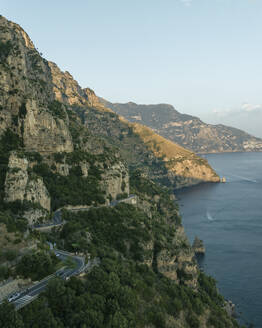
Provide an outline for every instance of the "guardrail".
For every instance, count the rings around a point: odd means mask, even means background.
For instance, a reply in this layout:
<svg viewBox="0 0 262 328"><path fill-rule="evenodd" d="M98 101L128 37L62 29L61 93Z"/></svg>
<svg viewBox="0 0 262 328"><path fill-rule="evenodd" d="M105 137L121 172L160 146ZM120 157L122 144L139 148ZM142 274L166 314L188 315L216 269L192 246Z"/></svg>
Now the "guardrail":
<svg viewBox="0 0 262 328"><path fill-rule="evenodd" d="M20 309L34 301L37 297L38 299L39 294L33 296L29 299L25 300L26 301L22 303L17 305L15 309L16 311L20 310Z"/></svg>

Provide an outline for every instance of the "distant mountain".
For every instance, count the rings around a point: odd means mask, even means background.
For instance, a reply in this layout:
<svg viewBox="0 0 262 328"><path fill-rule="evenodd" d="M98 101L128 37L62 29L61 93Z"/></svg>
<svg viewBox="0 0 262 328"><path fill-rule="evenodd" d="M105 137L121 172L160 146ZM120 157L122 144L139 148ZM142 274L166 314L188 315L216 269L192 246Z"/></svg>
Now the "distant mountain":
<svg viewBox="0 0 262 328"><path fill-rule="evenodd" d="M243 104L239 109L226 111L214 111L203 116L202 117L203 120L212 124L222 124L230 126L234 126L239 129L246 131L246 132L259 138L262 138L262 131L261 127L262 123L262 105Z"/></svg>
<svg viewBox="0 0 262 328"><path fill-rule="evenodd" d="M218 125L206 124L197 117L179 113L172 105L165 104L149 105L141 105L131 102L123 104L117 103L111 103L100 97L100 101L107 107L110 108L119 115L121 115L131 122L136 122L147 126L153 129L156 133L192 151L199 153L233 152L242 151L262 151L262 139L254 137L243 131L238 129L220 124Z"/></svg>

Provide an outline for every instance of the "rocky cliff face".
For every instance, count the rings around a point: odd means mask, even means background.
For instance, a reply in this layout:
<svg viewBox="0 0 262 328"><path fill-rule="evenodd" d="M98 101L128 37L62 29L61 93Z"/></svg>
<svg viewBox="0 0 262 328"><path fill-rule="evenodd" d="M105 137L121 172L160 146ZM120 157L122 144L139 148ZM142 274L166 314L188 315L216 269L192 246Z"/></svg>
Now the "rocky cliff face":
<svg viewBox="0 0 262 328"><path fill-rule="evenodd" d="M47 154L59 152L69 152L73 151L73 144L71 136L66 122L62 119L54 116L48 112L42 110L38 107L34 101L28 101L26 105L26 111L27 113L23 121L23 133L22 135L24 143L25 148L31 151L36 151L43 154Z"/></svg>
<svg viewBox="0 0 262 328"><path fill-rule="evenodd" d="M127 119L128 121L143 124L151 128L160 135L188 149L197 153L235 152L240 151L262 151L262 140L254 137L238 129L222 125L213 125L204 123L198 118L190 115L182 114L175 110L173 106L167 104L149 105L139 105L132 102L124 104L112 103L100 98L101 103Z"/></svg>
<svg viewBox="0 0 262 328"><path fill-rule="evenodd" d="M62 151L72 151L73 146L66 120L63 120L56 116L51 105L55 97L53 90L51 71L46 60L42 58L27 35L20 26L0 17L0 45L2 49L0 59L1 70L0 87L0 135L9 128L19 134L23 140L25 148L30 150L35 150L41 153L46 153Z"/></svg>
<svg viewBox="0 0 262 328"><path fill-rule="evenodd" d="M111 200L116 199L118 195L125 194L129 195L129 175L127 170L123 163L119 162L115 164L114 164L106 170L104 172L102 175L102 184L103 188L106 190L106 194Z"/></svg>
<svg viewBox="0 0 262 328"><path fill-rule="evenodd" d="M71 166L66 163L61 163L47 159L51 154L64 153L71 153L75 149L94 154L103 154L105 149L105 142L97 137L93 137L89 131L84 131L81 122L81 118L76 118L71 111L70 105L81 106L98 106L99 102L92 89L82 89L68 72L62 73L56 65L43 59L36 49L28 36L20 26L0 16L0 47L1 51L0 58L0 137L9 131L18 137L24 152L35 152L41 154L50 166L54 164L57 173L68 177ZM6 201L23 200L38 202L47 210L51 207L37 196L37 188L42 194L42 183L40 177L31 182L26 167L22 167L22 162L25 161L24 166L28 165L26 158L21 159L15 158L19 163L15 164L14 156L10 156L9 167L6 179ZM119 180L116 174L115 168L106 176L104 186L107 195L112 194L113 199L120 191L122 186L126 183L124 190L128 191L127 179ZM88 162L79 161L83 177L88 177L89 166ZM120 159L118 159L119 165L123 165ZM11 165L19 165L12 169Z"/></svg>
<svg viewBox="0 0 262 328"><path fill-rule="evenodd" d="M18 200L22 201L24 200L25 192L28 181L28 175L27 171L28 167L28 162L26 158L19 158L15 152L10 155L8 169L6 176L5 187L5 201L9 202Z"/></svg>
<svg viewBox="0 0 262 328"><path fill-rule="evenodd" d="M61 102L70 105L87 105L91 106L104 107L100 102L98 97L95 95L94 91L88 88L82 89L69 72L62 72L56 64L50 61L48 64L51 70L53 86L53 89L56 99Z"/></svg>
<svg viewBox="0 0 262 328"><path fill-rule="evenodd" d="M137 172L135 176L130 177L136 180L136 184L131 179L131 191L137 195L137 199L136 206L147 214L149 221L154 222L153 225L164 227L164 226L168 227L168 230L164 232L165 237L158 239L158 235L153 234L153 241L145 245L145 252L149 256L143 260L148 265L157 268L157 271L169 278L175 281L179 284L183 284L195 289L197 288L198 269L197 264L194 258L194 253L187 239L184 229L181 225L178 209L174 206L174 196L164 193L163 190L159 190L156 184L146 178L141 172ZM159 222L159 211L162 213L163 217Z"/></svg>
<svg viewBox="0 0 262 328"><path fill-rule="evenodd" d="M167 277L178 282L178 283L182 283L192 288L197 288L198 269L197 264L194 258L194 254L188 243L183 227L175 227L174 245L174 249L170 250L165 249L160 251L157 255L157 266L159 271Z"/></svg>
<svg viewBox="0 0 262 328"><path fill-rule="evenodd" d="M35 221L40 217L44 217L50 210L50 196L44 183L42 178L38 176L29 176L28 172L29 164L28 159L16 153L17 152L12 152L9 158L8 168L6 176L5 185L5 202L13 202L18 201L23 202L27 201L40 207L35 209L34 206L31 210L24 213L24 217L28 218L30 224Z"/></svg>

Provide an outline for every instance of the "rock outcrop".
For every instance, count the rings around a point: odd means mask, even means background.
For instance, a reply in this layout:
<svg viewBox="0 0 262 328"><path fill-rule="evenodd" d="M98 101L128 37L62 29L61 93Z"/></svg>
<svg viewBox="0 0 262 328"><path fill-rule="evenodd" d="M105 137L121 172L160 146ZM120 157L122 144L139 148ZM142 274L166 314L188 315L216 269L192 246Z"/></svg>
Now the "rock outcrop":
<svg viewBox="0 0 262 328"><path fill-rule="evenodd" d="M26 102L26 114L23 123L23 135L22 135L25 147L30 151L36 151L43 154L47 154L59 152L73 152L73 144L71 136L68 128L66 123L63 119L56 117L47 111L43 111L37 106L35 101Z"/></svg>
<svg viewBox="0 0 262 328"><path fill-rule="evenodd" d="M88 88L82 89L77 82L69 72L62 72L56 64L52 62L48 62L49 68L50 66L52 76L53 88L54 93L57 100L68 105L76 105L81 106L86 105L93 106L104 107L100 102L98 97L95 95L94 91Z"/></svg>
<svg viewBox="0 0 262 328"><path fill-rule="evenodd" d="M201 240L197 237L195 237L192 247L196 255L199 254L203 254L201 255L205 254L205 249L203 241Z"/></svg>
<svg viewBox="0 0 262 328"><path fill-rule="evenodd" d="M102 180L101 185L102 183L103 188L106 192L107 198L108 196L111 200L116 199L118 195L125 194L129 195L129 176L127 168L125 167L123 163L119 162L115 164L114 164L109 168L104 171L102 175Z"/></svg>
<svg viewBox="0 0 262 328"><path fill-rule="evenodd" d="M25 194L24 199L33 203L35 203L40 204L42 208L47 209L45 210L50 211L50 197L48 192L43 182L43 181L42 177L34 177L29 180L25 190Z"/></svg>
<svg viewBox="0 0 262 328"><path fill-rule="evenodd" d="M28 161L25 157L21 157L16 152L12 152L9 158L8 170L7 172L5 184L5 202L11 202L19 200L20 202L27 201L40 205L44 210L50 211L50 197L41 177L36 176L30 177L28 174Z"/></svg>
<svg viewBox="0 0 262 328"><path fill-rule="evenodd" d="M5 186L5 201L8 202L12 202L17 200L21 201L25 200L24 199L26 188L28 181L28 174L27 170L28 166L28 162L26 158L19 158L15 152L12 152L9 158L8 170L6 175Z"/></svg>
<svg viewBox="0 0 262 328"><path fill-rule="evenodd" d="M189 243L184 231L183 227L175 227L174 245L174 249L170 250L165 249L160 251L157 255L157 265L159 272L160 272L169 278L178 282L182 282L184 284L193 288L197 288L197 283L198 271L196 262L194 260L194 253L190 247Z"/></svg>

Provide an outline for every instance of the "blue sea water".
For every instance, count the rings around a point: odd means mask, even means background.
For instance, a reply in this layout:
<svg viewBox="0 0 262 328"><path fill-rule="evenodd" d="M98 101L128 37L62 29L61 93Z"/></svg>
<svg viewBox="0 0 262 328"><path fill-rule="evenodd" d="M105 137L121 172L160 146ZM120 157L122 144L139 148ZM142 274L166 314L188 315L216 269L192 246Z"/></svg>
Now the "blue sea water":
<svg viewBox="0 0 262 328"><path fill-rule="evenodd" d="M217 281L219 289L226 299L232 300L240 314L239 322L243 323L253 323L255 328L262 328L262 153L225 153L223 154L210 154L205 157L218 174L226 178L226 183L212 184L205 184L189 188L176 192L179 202L184 227L191 243L196 235L205 242L206 252L201 264L205 272L213 276Z"/></svg>

